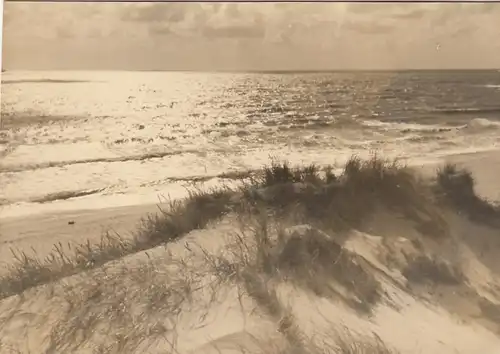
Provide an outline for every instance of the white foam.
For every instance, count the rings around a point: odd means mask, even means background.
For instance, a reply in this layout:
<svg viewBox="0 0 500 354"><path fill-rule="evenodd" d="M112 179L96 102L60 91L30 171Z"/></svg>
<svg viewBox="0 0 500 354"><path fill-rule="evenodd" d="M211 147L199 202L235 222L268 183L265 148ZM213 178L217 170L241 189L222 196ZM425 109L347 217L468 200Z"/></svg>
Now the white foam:
<svg viewBox="0 0 500 354"><path fill-rule="evenodd" d="M413 123L395 122L385 122L377 120L362 120L361 123L363 126L380 128L390 130L405 131L423 131L421 132L430 131L435 131L441 129L451 129L448 127L441 125L433 124L425 125Z"/></svg>
<svg viewBox="0 0 500 354"><path fill-rule="evenodd" d="M479 131L483 130L492 129L490 128L496 129L500 128L500 123L498 122L491 121L487 119L483 118L473 118L469 123L464 126L464 128L470 131Z"/></svg>

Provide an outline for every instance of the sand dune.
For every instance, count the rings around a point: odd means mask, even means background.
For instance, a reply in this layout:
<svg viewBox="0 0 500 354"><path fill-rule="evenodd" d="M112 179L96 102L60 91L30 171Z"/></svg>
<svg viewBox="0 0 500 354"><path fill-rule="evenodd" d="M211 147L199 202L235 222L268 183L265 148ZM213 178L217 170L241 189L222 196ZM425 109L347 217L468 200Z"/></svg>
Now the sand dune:
<svg viewBox="0 0 500 354"><path fill-rule="evenodd" d="M497 154L455 156L452 162L473 170L476 186L467 173L450 165L434 180L436 166L422 167L424 180L412 170L378 160L351 160L340 175L318 174L313 168L290 169L285 165L275 165L241 191L225 190L191 195L184 203L170 204L170 212L148 218L139 229L137 224L145 213L158 211L154 205L2 219L2 241L26 253L15 261L2 249L2 259L9 265L0 275L0 353L11 353L347 353L497 353L500 348L500 262L496 259L500 244L500 210L483 197L499 200L494 171L500 160ZM61 254L53 253L45 244L61 242L81 243L88 238L91 242L82 248L64 249ZM103 227L114 227L124 238L100 244ZM38 260L28 252L32 246L38 251Z"/></svg>

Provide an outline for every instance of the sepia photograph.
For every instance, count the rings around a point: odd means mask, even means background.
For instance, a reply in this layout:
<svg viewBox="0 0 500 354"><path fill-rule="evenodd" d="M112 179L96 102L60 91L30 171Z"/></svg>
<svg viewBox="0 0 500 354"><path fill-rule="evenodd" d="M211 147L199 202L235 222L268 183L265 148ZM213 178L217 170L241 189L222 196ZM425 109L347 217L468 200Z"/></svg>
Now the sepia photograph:
<svg viewBox="0 0 500 354"><path fill-rule="evenodd" d="M1 50L0 187L0 354L499 354L500 345L500 3L420 2L83 2L3 1Z"/></svg>

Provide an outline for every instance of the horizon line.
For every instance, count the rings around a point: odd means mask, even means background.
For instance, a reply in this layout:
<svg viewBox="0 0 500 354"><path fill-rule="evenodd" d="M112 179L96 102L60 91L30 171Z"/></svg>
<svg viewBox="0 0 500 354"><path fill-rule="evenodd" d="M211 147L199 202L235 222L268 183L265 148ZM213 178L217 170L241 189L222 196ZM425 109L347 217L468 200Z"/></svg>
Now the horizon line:
<svg viewBox="0 0 500 354"><path fill-rule="evenodd" d="M4 67L1 72L30 71L101 71L144 72L174 72L205 73L324 73L347 72L398 72L421 71L500 71L500 67L496 68L451 68L447 69L437 68L406 68L384 69L369 68L363 69L359 69L353 68L349 69L278 69L234 70L226 70L222 69L218 70L178 69L87 69L83 68L77 69L72 68L68 69L10 69Z"/></svg>

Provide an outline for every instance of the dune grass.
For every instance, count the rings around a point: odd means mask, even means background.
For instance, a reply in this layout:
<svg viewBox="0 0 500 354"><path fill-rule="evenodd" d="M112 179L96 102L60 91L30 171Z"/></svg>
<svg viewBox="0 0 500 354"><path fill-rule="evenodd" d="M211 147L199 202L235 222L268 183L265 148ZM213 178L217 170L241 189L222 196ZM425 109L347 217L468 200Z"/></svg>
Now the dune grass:
<svg viewBox="0 0 500 354"><path fill-rule="evenodd" d="M125 239L116 234L112 237L106 235L99 244L88 244L65 251L61 245L55 245L54 250L48 257L41 259L35 253L31 254L14 250L15 260L0 277L0 299L21 293L25 290L86 270L92 269L112 260L140 251L177 240L193 230L202 228L228 214L256 213L263 208L271 212L278 218L293 216L295 223L319 225L321 229L336 231L362 227L368 217L381 208L397 213L414 221L427 236L440 237L447 236L447 226L438 201L442 200L480 220L498 218L498 208L476 196L473 189L473 180L470 174L449 165L438 171L436 187L431 188L411 169L395 161L388 161L375 156L367 161L352 156L339 175L335 175L331 168L321 169L314 165L303 167L292 167L286 162L274 162L264 168L239 189L220 188L207 191L194 191L184 200L171 202L159 207L159 213L145 217L133 238Z"/></svg>
<svg viewBox="0 0 500 354"><path fill-rule="evenodd" d="M135 241L139 247L146 249L150 248L162 243L166 243L174 241L195 229L203 229L211 222L218 219L227 214L233 209L231 198L235 192L227 188L217 188L207 191L191 191L185 200L175 200L167 202L165 206L159 206L159 213L148 216L144 218L136 233Z"/></svg>
<svg viewBox="0 0 500 354"><path fill-rule="evenodd" d="M430 283L450 285L458 285L464 283L465 277L459 268L442 260L435 256L423 255L419 255L409 259L408 264L402 272L408 281L414 283Z"/></svg>
<svg viewBox="0 0 500 354"><path fill-rule="evenodd" d="M500 206L495 205L488 201L483 199L476 194L474 189L475 181L471 172L452 164L446 164L437 171L437 193L450 205L457 210L465 214L475 221L500 226Z"/></svg>
<svg viewBox="0 0 500 354"><path fill-rule="evenodd" d="M298 225L287 229L280 226L274 228L269 224L268 216L262 214L255 217L253 226L245 228L242 234L235 235L225 252L225 257L219 258L205 254L207 264L211 266L212 272L221 280L231 280L245 285L250 295L259 302L259 284L264 277L267 283L285 282L311 292L321 297L343 297L335 289L335 285L343 287L353 296L348 299L343 299L348 305L363 312L370 312L372 306L376 304L380 298L380 285L373 275L363 266L364 260L342 247L335 238L310 225Z"/></svg>
<svg viewBox="0 0 500 354"><path fill-rule="evenodd" d="M341 297L333 283L343 286L354 295L354 299L343 299L355 309L369 312L379 299L381 288L375 277L364 269L355 255L344 249L330 236L308 225L302 225L286 229L279 227L273 232L267 215L262 214L255 217L253 226L248 226L240 234L236 234L221 256L204 252L206 268L219 279L219 283L229 282L242 288L242 292L254 300L260 310L276 323L278 332L282 334L288 346L286 353L393 353L381 340L366 338L362 340L339 335L334 329L329 336L335 335L335 339L332 344L316 343L303 334L290 308L283 305L277 291L280 283L288 283L322 297Z"/></svg>
<svg viewBox="0 0 500 354"><path fill-rule="evenodd" d="M97 269L78 278L75 282L64 284L54 293L59 300L59 307L63 315L52 328L46 353L69 353L88 348L92 344L95 353L125 353L148 352L151 347L160 342L168 349L173 349L174 343L167 340L176 330L177 319L185 303L191 303L193 294L198 286L197 280L185 265L171 261L149 260L139 262L133 267L120 265L111 269ZM168 263L168 269L163 265Z"/></svg>
<svg viewBox="0 0 500 354"><path fill-rule="evenodd" d="M346 163L342 172L336 176L329 167L322 171L314 165L298 168L291 168L286 162L279 164L275 163L264 169L264 176L253 181L252 188L246 188L244 192L246 199L272 208L281 216L293 214L304 223L317 223L323 228L339 231L363 227L363 223L375 212L382 209L395 213L415 222L424 233L433 237L442 237L447 235L447 226L440 206L436 204L434 194L426 183L411 169L397 161L388 161L375 156L367 161L354 156Z"/></svg>
<svg viewBox="0 0 500 354"><path fill-rule="evenodd" d="M134 244L131 242L122 238L118 235L114 235L107 233L102 237L100 242L95 244L88 243L74 247L69 246L65 248L61 243L54 245L53 250L49 255L44 258L38 257L35 251L30 254L12 249L14 261L8 265L5 274L0 276L0 299L17 294L21 293L27 289L52 282L67 276L73 275L80 271L91 269L98 267L109 261L118 259L134 251Z"/></svg>

